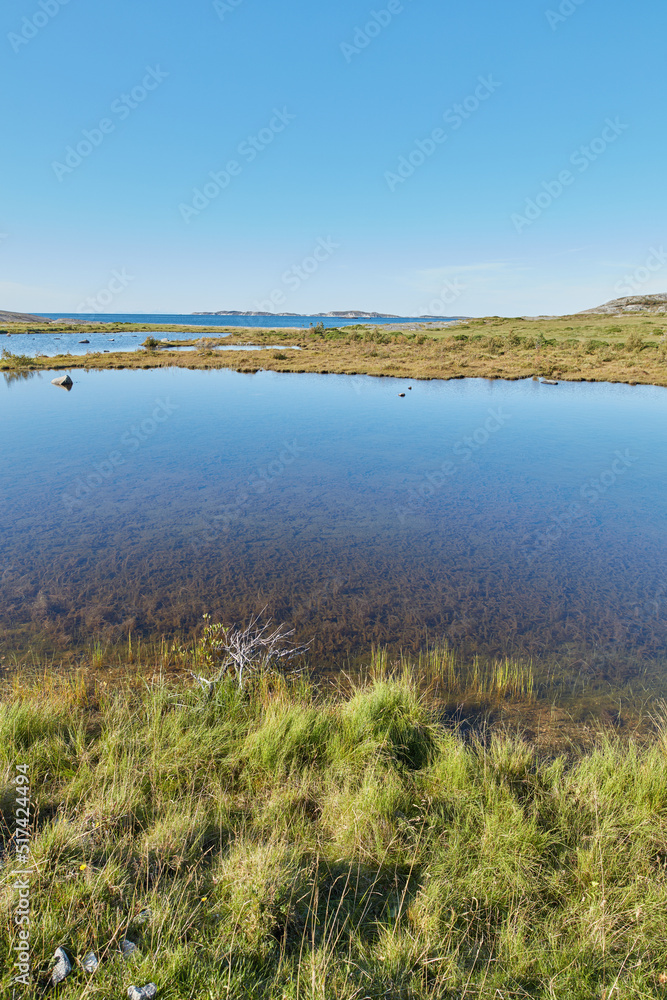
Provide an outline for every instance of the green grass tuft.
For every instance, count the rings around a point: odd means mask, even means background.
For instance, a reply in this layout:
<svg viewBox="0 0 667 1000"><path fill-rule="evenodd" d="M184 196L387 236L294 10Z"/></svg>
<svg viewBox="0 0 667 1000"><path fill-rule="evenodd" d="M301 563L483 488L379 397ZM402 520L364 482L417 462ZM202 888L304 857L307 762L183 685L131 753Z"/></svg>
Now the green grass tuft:
<svg viewBox="0 0 667 1000"><path fill-rule="evenodd" d="M130 983L156 982L161 1000L252 996L269 1000L351 1000L392 996L409 1000L515 997L586 999L593 997L661 997L667 965L667 724L658 719L653 735L641 738L601 732L591 747L546 757L516 731L461 731L441 723L437 689L474 680L483 691L526 690L529 668L504 663L462 668L445 649L425 654L419 679L404 669L392 678L384 656L377 653L369 679L333 696L311 688L306 680L263 679L249 692L223 681L209 701L197 686L140 685L96 688L77 680L7 686L0 708L0 849L0 995L11 997L16 905L15 805L17 765L24 766L31 783L30 928L33 982L16 994L32 1000L42 996L50 955L62 944L74 960L74 972L57 993L61 998L124 996ZM91 978L79 964L90 949L102 962ZM127 936L139 949L129 963L120 958L120 944Z"/></svg>

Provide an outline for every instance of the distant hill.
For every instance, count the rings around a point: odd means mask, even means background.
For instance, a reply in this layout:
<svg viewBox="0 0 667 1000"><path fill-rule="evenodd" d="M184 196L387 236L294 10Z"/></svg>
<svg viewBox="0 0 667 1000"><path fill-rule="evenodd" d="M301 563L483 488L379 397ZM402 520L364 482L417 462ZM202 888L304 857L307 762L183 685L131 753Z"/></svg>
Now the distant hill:
<svg viewBox="0 0 667 1000"><path fill-rule="evenodd" d="M5 323L19 323L36 322L42 324L51 322L51 320L41 317L29 314L16 313L5 311L0 311L0 322Z"/></svg>
<svg viewBox="0 0 667 1000"><path fill-rule="evenodd" d="M636 312L663 313L667 312L667 294L652 294L654 295L633 296L618 298L598 307L584 311L579 315L598 314L617 315Z"/></svg>

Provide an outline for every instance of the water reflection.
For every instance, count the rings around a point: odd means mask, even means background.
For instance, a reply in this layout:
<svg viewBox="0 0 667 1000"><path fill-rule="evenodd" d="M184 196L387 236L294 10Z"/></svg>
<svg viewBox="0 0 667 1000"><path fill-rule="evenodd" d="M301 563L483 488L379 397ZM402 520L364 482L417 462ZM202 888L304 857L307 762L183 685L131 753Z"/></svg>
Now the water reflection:
<svg viewBox="0 0 667 1000"><path fill-rule="evenodd" d="M664 655L667 635L667 447L663 430L667 395L662 389L581 384L542 388L538 383L410 382L386 379L162 370L73 373L78 391L67 399L11 372L12 393L0 393L0 421L13 429L0 444L2 467L13 471L0 482L4 568L0 578L0 621L5 644L25 642L38 635L61 645L99 634L117 640L130 633L188 633L208 611L216 618L242 621L261 608L296 626L299 641L315 637L314 654L334 658L381 643L412 650L438 638L474 652L566 655L594 673L621 653L641 663Z"/></svg>

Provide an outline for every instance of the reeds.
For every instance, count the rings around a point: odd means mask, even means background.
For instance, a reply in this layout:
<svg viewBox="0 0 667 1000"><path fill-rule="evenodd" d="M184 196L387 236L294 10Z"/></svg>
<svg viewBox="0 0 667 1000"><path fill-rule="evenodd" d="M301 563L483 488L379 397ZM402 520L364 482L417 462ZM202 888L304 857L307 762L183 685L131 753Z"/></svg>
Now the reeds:
<svg viewBox="0 0 667 1000"><path fill-rule="evenodd" d="M404 668L408 670L414 669L417 677L424 678L431 691L441 697L452 695L462 696L466 699L508 699L531 702L536 698L536 684L532 659L524 660L508 657L500 658L482 658L478 654L467 660L447 644L441 644L420 652L413 666L408 658L403 659Z"/></svg>

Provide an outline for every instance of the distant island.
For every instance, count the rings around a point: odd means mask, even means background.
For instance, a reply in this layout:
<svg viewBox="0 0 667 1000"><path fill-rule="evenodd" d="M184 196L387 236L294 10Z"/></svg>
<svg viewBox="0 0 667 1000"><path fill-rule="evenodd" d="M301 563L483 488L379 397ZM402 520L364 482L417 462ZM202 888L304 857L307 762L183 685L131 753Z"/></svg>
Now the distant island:
<svg viewBox="0 0 667 1000"><path fill-rule="evenodd" d="M399 319L404 318L397 315L375 312L366 312L349 310L345 311L324 312L304 314L289 312L274 313L259 311L223 310L214 312L195 312L191 315L206 316L227 316L231 315L248 316L265 316L270 317L275 316L301 318L349 318L372 319L376 318Z"/></svg>

